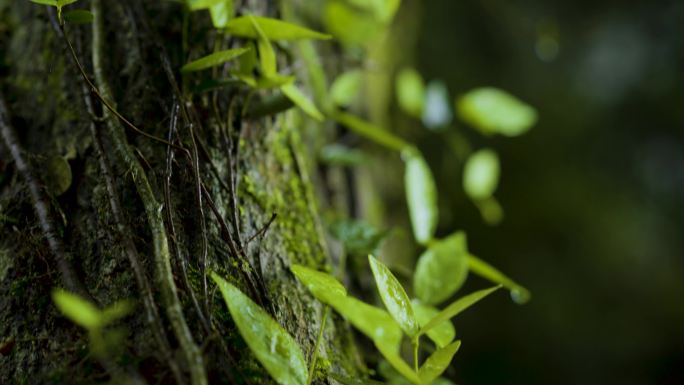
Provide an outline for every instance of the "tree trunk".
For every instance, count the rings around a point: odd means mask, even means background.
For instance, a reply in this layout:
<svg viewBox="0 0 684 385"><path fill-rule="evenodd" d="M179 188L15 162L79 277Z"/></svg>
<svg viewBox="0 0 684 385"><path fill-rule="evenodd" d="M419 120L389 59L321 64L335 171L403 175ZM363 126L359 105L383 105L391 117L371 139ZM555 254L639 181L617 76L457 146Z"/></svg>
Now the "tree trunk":
<svg viewBox="0 0 684 385"><path fill-rule="evenodd" d="M77 3L81 8L93 5L94 23L65 28L85 73L100 93L131 125L104 106L79 71L51 9L25 1L0 2L0 89L7 107L0 115L4 138L0 160L0 383L92 383L113 379L135 383L272 383L236 331L223 300L207 276L211 270L226 278L266 309L292 335L309 358L321 325L322 307L288 272L292 262L320 269L331 263L331 257L319 219L315 157L309 144L318 140L302 128L309 124L293 109L269 115L268 91L251 94L243 87L235 86L189 96L197 81L180 77L177 70L186 60L240 44L212 29L206 13L185 14L179 2L105 1L95 0ZM116 328L125 331L115 349L98 356L89 349L87 333L59 313L50 298L51 291L58 286L77 292L102 308L126 297L135 300L135 311L107 330L107 335L117 335ZM324 331L315 383L328 383L327 371L353 378L362 370L349 329L340 317L331 314ZM274 1L237 3L238 13L280 16ZM282 56L278 63L298 68L296 55Z"/></svg>

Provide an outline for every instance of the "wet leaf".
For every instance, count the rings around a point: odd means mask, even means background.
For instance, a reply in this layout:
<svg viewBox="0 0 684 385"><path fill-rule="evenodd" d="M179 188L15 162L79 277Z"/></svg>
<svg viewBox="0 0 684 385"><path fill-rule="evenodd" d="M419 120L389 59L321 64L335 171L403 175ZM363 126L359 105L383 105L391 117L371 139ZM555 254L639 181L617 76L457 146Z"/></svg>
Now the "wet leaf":
<svg viewBox="0 0 684 385"><path fill-rule="evenodd" d="M181 72L185 73L198 71L210 68L234 59L246 53L251 49L248 48L238 48L234 49L230 49L216 52L186 64L181 68Z"/></svg>
<svg viewBox="0 0 684 385"><path fill-rule="evenodd" d="M227 304L232 317L240 333L251 350L258 360L277 383L284 385L306 385L308 372L305 359L303 354L293 337L274 320L260 307L234 286L212 271L211 276L218 286Z"/></svg>
<svg viewBox="0 0 684 385"><path fill-rule="evenodd" d="M68 23L76 25L83 24L87 24L92 22L94 16L90 11L86 10L72 10L64 13L64 20Z"/></svg>
<svg viewBox="0 0 684 385"><path fill-rule="evenodd" d="M323 115L312 101L298 88L293 84L287 84L280 87L281 91L294 103L300 108L308 115L312 118L320 122L321 122L325 119Z"/></svg>
<svg viewBox="0 0 684 385"><path fill-rule="evenodd" d="M402 337L402 332L399 326L388 312L375 306L370 305L351 296L347 297L330 305L356 328L374 342L376 346L381 346L385 351L397 354L399 350Z"/></svg>
<svg viewBox="0 0 684 385"><path fill-rule="evenodd" d="M387 361L389 362L391 366L414 385L423 385L419 377L415 371L396 353L388 350L383 347L376 344L376 347Z"/></svg>
<svg viewBox="0 0 684 385"><path fill-rule="evenodd" d="M356 99L361 89L363 81L363 71L359 70L352 70L342 74L335 79L330 89L330 97L336 105L345 107L351 105Z"/></svg>
<svg viewBox="0 0 684 385"><path fill-rule="evenodd" d="M396 278L387 267L371 255L368 258L380 296L389 313L409 337L416 336L420 328L415 318L415 315L411 303L402 286Z"/></svg>
<svg viewBox="0 0 684 385"><path fill-rule="evenodd" d="M492 196L498 186L500 171L499 159L496 153L490 149L481 149L470 156L466 162L463 175L463 185L464 189L470 198L474 200L484 200Z"/></svg>
<svg viewBox="0 0 684 385"><path fill-rule="evenodd" d="M233 0L224 0L215 4L209 8L209 10L213 26L216 28L225 28L229 20L234 17L234 13Z"/></svg>
<svg viewBox="0 0 684 385"><path fill-rule="evenodd" d="M307 39L330 39L332 36L318 32L293 24L276 19L255 16L244 16L230 20L226 26L226 30L233 35L247 38L258 39L258 33L249 18L253 17L256 22L266 37L271 41Z"/></svg>
<svg viewBox="0 0 684 385"><path fill-rule="evenodd" d="M490 87L473 89L458 99L456 105L459 117L485 134L501 134L507 136L515 136L523 134L531 128L537 121L537 114L536 110L505 91Z"/></svg>
<svg viewBox="0 0 684 385"><path fill-rule="evenodd" d="M99 309L89 301L77 295L61 289L53 289L52 296L53 301L62 314L68 318L73 322L89 330L95 330L103 326L103 318Z"/></svg>
<svg viewBox="0 0 684 385"><path fill-rule="evenodd" d="M417 262L413 281L415 294L423 303L435 305L451 297L462 285L466 279L468 271L466 237L464 232L457 232L442 240L438 240L430 244L427 250L422 253Z"/></svg>
<svg viewBox="0 0 684 385"><path fill-rule="evenodd" d="M330 227L331 232L334 237L342 242L347 253L353 256L364 256L374 253L388 234L388 231L382 231L363 221L344 219L333 222Z"/></svg>
<svg viewBox="0 0 684 385"><path fill-rule="evenodd" d="M423 334L445 321L449 320L471 306L490 294L500 288L500 286L496 286L491 288L477 291L462 297L452 303L443 310L423 327L421 328L420 333Z"/></svg>
<svg viewBox="0 0 684 385"><path fill-rule="evenodd" d="M259 25L254 17L250 15L251 16L247 16L253 27L257 33L257 44L262 74L267 78L273 78L277 73L277 64L275 52L271 43Z"/></svg>
<svg viewBox="0 0 684 385"><path fill-rule="evenodd" d="M431 240L436 229L438 218L437 195L437 191L434 179L428 165L420 154L413 153L405 156L405 186L406 196L414 237L419 243L424 244Z"/></svg>
<svg viewBox="0 0 684 385"><path fill-rule="evenodd" d="M332 276L326 273L317 271L298 264L293 264L290 269L295 275L317 299L326 304L330 305L342 298L346 297L347 293L343 285L336 279Z"/></svg>
<svg viewBox="0 0 684 385"><path fill-rule="evenodd" d="M421 118L425 100L425 86L421 76L414 68L406 68L401 70L397 76L395 85L397 101L400 107L408 114L416 118Z"/></svg>
<svg viewBox="0 0 684 385"><path fill-rule="evenodd" d="M449 321L445 321L425 332L427 335L439 348L444 347L454 340L456 333L453 324ZM419 301L413 299L412 304L416 318L421 327L425 326L432 319L439 314L439 309L429 305L423 304Z"/></svg>
<svg viewBox="0 0 684 385"><path fill-rule="evenodd" d="M453 357L460 347L462 341L458 340L445 347L437 349L424 363L420 368L418 375L422 384L429 385L443 373L450 364Z"/></svg>
<svg viewBox="0 0 684 385"><path fill-rule="evenodd" d="M523 304L529 301L531 297L530 292L524 287L515 282L493 266L473 255L468 255L468 264L471 271L476 274L495 283L503 285L505 288L509 289L512 300L519 304Z"/></svg>

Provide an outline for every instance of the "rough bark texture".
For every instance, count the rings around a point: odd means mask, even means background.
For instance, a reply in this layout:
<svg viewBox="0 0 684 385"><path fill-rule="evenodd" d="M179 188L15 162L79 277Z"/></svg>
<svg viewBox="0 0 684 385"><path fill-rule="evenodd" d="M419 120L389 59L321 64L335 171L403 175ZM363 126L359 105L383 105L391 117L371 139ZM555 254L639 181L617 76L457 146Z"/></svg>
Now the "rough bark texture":
<svg viewBox="0 0 684 385"><path fill-rule="evenodd" d="M138 372L149 383L191 383L191 362L174 326L158 262L160 241L168 243L173 280L191 338L200 352L209 383L271 383L236 331L221 297L210 282L205 296L203 273L209 269L219 272L264 306L296 339L308 356L317 336L322 308L287 270L293 262L323 269L331 260L319 219L312 152L300 114L289 111L259 118L240 117L249 96L244 88L228 88L196 96L178 108L179 97L163 66L166 59L175 70L185 61L182 40L182 9L176 2L105 1L102 5L104 26L102 76L108 80L117 110L146 133L169 140L188 150L169 149L167 145L120 126L134 159L125 159L111 126L121 124L86 87L45 7L24 1L0 2L0 88L7 102L8 122L16 132L24 155L43 183L51 216L77 276L98 305L105 306L123 298L136 299L136 311L115 326L126 332L107 360L97 360L89 353L87 333L59 314L50 299L51 289L65 284L35 212L27 183L4 145L0 153L0 383L91 383L111 379L111 367ZM350 377L360 371L349 329L339 317L332 316L327 323L318 366ZM207 15L193 15L189 31L189 55L196 59L216 46L228 48L237 42L211 31ZM66 28L86 72L101 90L106 86L94 73L92 25ZM165 226L155 230L150 221L154 215L140 190L141 177L147 180ZM235 4L240 11L278 16L275 1ZM148 303L130 259L137 256L153 297ZM59 189L66 180L62 159L67 158L72 176L66 192ZM165 194L168 154L172 154L169 196ZM157 306L157 323L150 321L151 306ZM313 382L330 382L321 370ZM105 122L90 116L89 102L96 116L105 116ZM154 231L162 230L166 239L156 239ZM171 348L169 357L159 346L166 344ZM249 103L259 103L261 94L256 93ZM121 216L112 212L117 200ZM276 218L264 231L275 212Z"/></svg>

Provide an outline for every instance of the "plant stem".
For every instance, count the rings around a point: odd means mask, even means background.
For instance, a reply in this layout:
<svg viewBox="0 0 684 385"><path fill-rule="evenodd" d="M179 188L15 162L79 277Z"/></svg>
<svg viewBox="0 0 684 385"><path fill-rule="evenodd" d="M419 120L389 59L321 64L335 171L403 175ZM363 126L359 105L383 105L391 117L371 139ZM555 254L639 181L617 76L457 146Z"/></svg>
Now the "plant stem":
<svg viewBox="0 0 684 385"><path fill-rule="evenodd" d="M414 368L415 372L418 373L419 369L418 357L419 345L420 338L421 337L417 336L413 338L412 339L413 354Z"/></svg>
<svg viewBox="0 0 684 385"><path fill-rule="evenodd" d="M326 323L329 310L329 306L325 305L323 311L323 316L321 321L321 325L319 331L311 356L309 367L309 374L307 380L307 385L309 385L312 381L316 363L320 342L322 338Z"/></svg>

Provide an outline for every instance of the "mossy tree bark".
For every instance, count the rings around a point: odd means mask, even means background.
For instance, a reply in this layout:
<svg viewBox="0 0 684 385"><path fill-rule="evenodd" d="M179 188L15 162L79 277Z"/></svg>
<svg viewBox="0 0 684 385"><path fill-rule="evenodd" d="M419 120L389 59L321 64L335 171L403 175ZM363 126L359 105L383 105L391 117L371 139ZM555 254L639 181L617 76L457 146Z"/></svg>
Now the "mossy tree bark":
<svg viewBox="0 0 684 385"><path fill-rule="evenodd" d="M232 87L190 96L191 81L181 79L176 69L190 57L196 58L216 48L234 47L238 42L211 29L208 15L193 14L184 34L184 12L179 3L104 0L93 24L67 28L66 32L83 67L104 98L129 121L149 135L171 142L172 146L136 132L109 111L86 85L71 56L62 33L45 7L27 2L0 2L0 89L8 107L2 125L16 134L17 142L0 145L0 383L89 383L117 378L155 383L267 383L271 381L236 332L224 303L205 275L211 269L229 279L259 303L294 336L307 355L315 344L323 309L289 273L290 264L299 263L320 269L329 264L331 255L319 219L316 166L310 143L318 140L305 134L302 116L292 111L257 117L242 114L262 102L262 91L250 96L246 88ZM35 211L36 200L28 191L36 183L72 273L101 308L123 298L136 299L136 311L115 326L126 332L104 359L95 359L89 351L87 333L60 315L49 299L54 287L69 287ZM327 370L352 378L362 371L349 330L341 318L331 315L326 325L315 383L328 383ZM279 16L275 1L235 3L239 12ZM27 180L10 149L16 144L37 179ZM298 66L296 55L283 55L280 64ZM98 0L83 3L97 11ZM108 334L119 335L114 327Z"/></svg>

